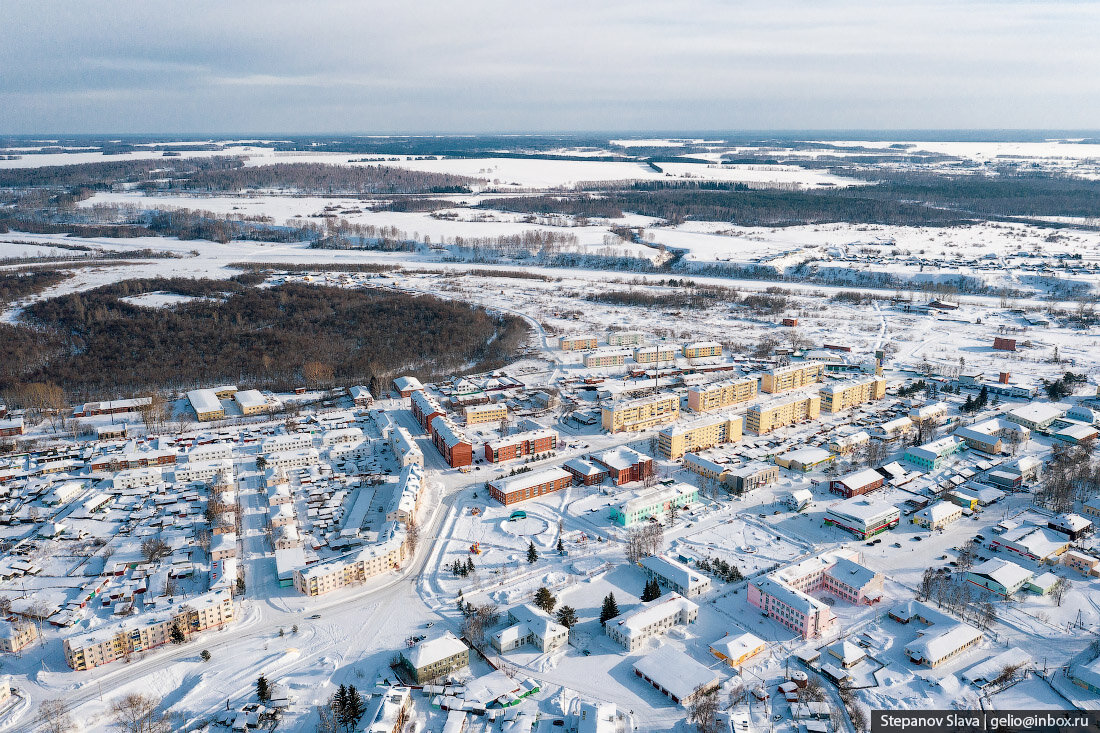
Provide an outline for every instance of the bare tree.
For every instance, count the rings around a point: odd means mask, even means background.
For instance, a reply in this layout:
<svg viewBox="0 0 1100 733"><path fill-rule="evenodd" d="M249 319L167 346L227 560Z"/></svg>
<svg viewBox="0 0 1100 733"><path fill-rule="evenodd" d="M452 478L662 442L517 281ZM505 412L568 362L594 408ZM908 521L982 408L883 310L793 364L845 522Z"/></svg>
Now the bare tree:
<svg viewBox="0 0 1100 733"><path fill-rule="evenodd" d="M415 520L415 516L410 515L406 523L406 537L405 541L407 550L410 555L414 554L418 546L420 534L418 525Z"/></svg>
<svg viewBox="0 0 1100 733"><path fill-rule="evenodd" d="M139 693L132 693L114 700L109 708L116 726L127 733L171 733L175 726L174 716L159 711L160 700L152 696Z"/></svg>
<svg viewBox="0 0 1100 733"><path fill-rule="evenodd" d="M716 733L719 729L717 714L719 710L719 693L717 688L706 690L703 685L695 689L695 694L688 708L688 717L695 725L699 733Z"/></svg>
<svg viewBox="0 0 1100 733"><path fill-rule="evenodd" d="M1062 604L1066 594L1072 589L1072 583L1067 578L1059 577L1051 587L1050 594L1056 605L1060 607Z"/></svg>
<svg viewBox="0 0 1100 733"><path fill-rule="evenodd" d="M74 724L70 714L68 704L60 698L46 699L40 703L38 711L38 721L48 733L66 733L74 729Z"/></svg>
<svg viewBox="0 0 1100 733"><path fill-rule="evenodd" d="M142 541L141 546L142 557L148 562L156 562L170 555L172 551L171 545L159 537L154 537Z"/></svg>

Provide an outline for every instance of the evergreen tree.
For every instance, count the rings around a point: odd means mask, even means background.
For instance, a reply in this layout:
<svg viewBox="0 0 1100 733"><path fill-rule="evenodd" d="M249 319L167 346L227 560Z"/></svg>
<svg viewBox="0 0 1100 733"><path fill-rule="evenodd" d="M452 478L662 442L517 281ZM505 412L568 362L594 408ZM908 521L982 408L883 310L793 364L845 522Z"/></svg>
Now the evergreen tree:
<svg viewBox="0 0 1100 733"><path fill-rule="evenodd" d="M599 619L601 624L619 615L619 611L616 600L613 593L609 593L604 599Z"/></svg>
<svg viewBox="0 0 1100 733"><path fill-rule="evenodd" d="M537 590L534 600L537 607L548 613L552 612L556 603L556 599L549 590L544 586Z"/></svg>
<svg viewBox="0 0 1100 733"><path fill-rule="evenodd" d="M534 542L529 542L529 546L527 550L527 555L526 555L528 563L531 564L535 563L538 559L538 553L533 543Z"/></svg>
<svg viewBox="0 0 1100 733"><path fill-rule="evenodd" d="M472 558L468 558L465 565L466 575L474 573L476 569Z"/></svg>
<svg viewBox="0 0 1100 733"><path fill-rule="evenodd" d="M170 639L173 644L181 644L185 642L185 636L183 630L179 624L175 624L171 627L170 634Z"/></svg>
<svg viewBox="0 0 1100 733"><path fill-rule="evenodd" d="M265 676L261 674L257 679L255 683L255 688L258 699L262 702L269 702L271 695L270 685Z"/></svg>
<svg viewBox="0 0 1100 733"><path fill-rule="evenodd" d="M561 607L557 613L557 622L568 629L575 625L578 621L575 609L567 605Z"/></svg>
<svg viewBox="0 0 1100 733"><path fill-rule="evenodd" d="M643 602L655 600L661 595L660 587L656 580L651 580L646 582L641 598Z"/></svg>
<svg viewBox="0 0 1100 733"><path fill-rule="evenodd" d="M564 554L565 552L563 542L561 538L558 538L557 545L556 549L559 554Z"/></svg>
<svg viewBox="0 0 1100 733"><path fill-rule="evenodd" d="M330 704L336 719L339 723L343 724L348 700L348 694L347 687L343 684L341 684L331 699Z"/></svg>
<svg viewBox="0 0 1100 733"><path fill-rule="evenodd" d="M343 710L342 721L348 731L354 730L357 724L366 712L365 704L359 692L356 687L353 685L348 687L346 695L346 702Z"/></svg>

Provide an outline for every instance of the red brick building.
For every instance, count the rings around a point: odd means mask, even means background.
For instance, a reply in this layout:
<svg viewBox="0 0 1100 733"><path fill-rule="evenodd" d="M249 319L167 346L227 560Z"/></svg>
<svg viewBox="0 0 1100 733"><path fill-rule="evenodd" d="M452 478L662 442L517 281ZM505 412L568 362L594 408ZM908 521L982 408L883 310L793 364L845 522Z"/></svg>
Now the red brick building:
<svg viewBox="0 0 1100 733"><path fill-rule="evenodd" d="M829 488L830 492L846 499L865 494L883 486L885 479L881 473L872 469L861 470L831 481Z"/></svg>
<svg viewBox="0 0 1100 733"><path fill-rule="evenodd" d="M430 428L432 421L435 417L441 417L446 415L445 411L441 408L436 399L425 392L421 390L412 393L410 403L412 412L414 416L423 429L430 432Z"/></svg>
<svg viewBox="0 0 1100 733"><path fill-rule="evenodd" d="M533 455L548 452L556 448L558 440L557 432L549 428L543 428L503 437L496 441L485 443L485 458L491 462L501 462L529 455Z"/></svg>
<svg viewBox="0 0 1100 733"><path fill-rule="evenodd" d="M597 464L607 469L607 474L616 485L642 480L653 473L653 459L632 449L625 447L621 447L592 456L592 460Z"/></svg>
<svg viewBox="0 0 1100 733"><path fill-rule="evenodd" d="M563 469L558 467L541 471L529 473L523 473L516 476L498 479L489 483L490 495L499 502L505 505L509 505L561 490L571 485L573 480L573 474Z"/></svg>
<svg viewBox="0 0 1100 733"><path fill-rule="evenodd" d="M607 469L601 465L591 461L579 458L575 458L566 462L562 467L573 475L575 480L578 484L586 486L597 485L601 483L607 478L608 474Z"/></svg>
<svg viewBox="0 0 1100 733"><path fill-rule="evenodd" d="M1016 340L1007 338L995 337L993 344L993 349L1005 351L1016 351Z"/></svg>
<svg viewBox="0 0 1100 733"><path fill-rule="evenodd" d="M17 417L12 419L0 420L0 437L6 437L24 435L24 421L22 417Z"/></svg>
<svg viewBox="0 0 1100 733"><path fill-rule="evenodd" d="M443 417L435 417L431 423L431 437L434 444L451 468L466 466L472 464L472 444L465 440L449 422Z"/></svg>

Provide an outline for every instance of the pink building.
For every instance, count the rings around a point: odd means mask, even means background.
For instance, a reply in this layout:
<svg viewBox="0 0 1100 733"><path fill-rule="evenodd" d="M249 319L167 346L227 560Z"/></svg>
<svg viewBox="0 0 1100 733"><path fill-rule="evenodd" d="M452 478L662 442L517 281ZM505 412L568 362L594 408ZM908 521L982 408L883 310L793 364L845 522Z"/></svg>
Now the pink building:
<svg viewBox="0 0 1100 733"><path fill-rule="evenodd" d="M858 552L850 550L836 550L783 569L750 583L748 589L749 603L765 611L768 616L807 639L826 635L834 629L837 619L826 604L810 596L809 592L823 590L853 604L876 602L882 595L884 576L858 564Z"/></svg>

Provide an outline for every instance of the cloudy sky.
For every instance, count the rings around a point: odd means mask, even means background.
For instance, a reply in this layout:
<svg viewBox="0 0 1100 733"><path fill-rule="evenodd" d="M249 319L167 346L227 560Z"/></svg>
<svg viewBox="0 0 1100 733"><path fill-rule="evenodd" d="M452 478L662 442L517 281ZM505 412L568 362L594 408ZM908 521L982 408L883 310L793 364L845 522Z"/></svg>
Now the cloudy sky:
<svg viewBox="0 0 1100 733"><path fill-rule="evenodd" d="M923 0L696 0L445 2L343 2L323 0L80 2L0 0L5 36L0 46L0 133L488 132L511 131L940 128L1042 128L1087 129L1100 127L1100 2Z"/></svg>

